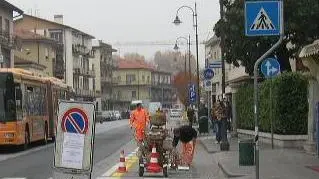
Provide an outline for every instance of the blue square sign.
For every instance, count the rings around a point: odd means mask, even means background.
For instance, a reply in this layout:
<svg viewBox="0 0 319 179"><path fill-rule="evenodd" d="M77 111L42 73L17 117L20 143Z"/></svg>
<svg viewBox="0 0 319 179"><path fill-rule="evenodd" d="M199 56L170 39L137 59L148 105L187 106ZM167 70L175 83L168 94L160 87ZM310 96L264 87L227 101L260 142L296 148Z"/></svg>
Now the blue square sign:
<svg viewBox="0 0 319 179"><path fill-rule="evenodd" d="M281 1L246 1L245 4L245 30L246 36L265 36L280 35L281 29L281 22L280 22L282 17L281 8Z"/></svg>

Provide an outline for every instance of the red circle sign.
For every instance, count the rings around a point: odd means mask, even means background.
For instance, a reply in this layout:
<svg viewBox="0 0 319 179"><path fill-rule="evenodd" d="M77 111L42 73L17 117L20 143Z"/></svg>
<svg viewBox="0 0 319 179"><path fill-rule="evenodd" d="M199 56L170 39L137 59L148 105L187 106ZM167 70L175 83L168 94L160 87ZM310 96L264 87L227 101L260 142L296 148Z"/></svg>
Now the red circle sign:
<svg viewBox="0 0 319 179"><path fill-rule="evenodd" d="M62 127L62 131L66 132L71 133L85 134L87 132L89 123L88 120L87 114L81 109L77 108L70 108L72 109L68 109L64 114L62 118L61 127Z"/></svg>

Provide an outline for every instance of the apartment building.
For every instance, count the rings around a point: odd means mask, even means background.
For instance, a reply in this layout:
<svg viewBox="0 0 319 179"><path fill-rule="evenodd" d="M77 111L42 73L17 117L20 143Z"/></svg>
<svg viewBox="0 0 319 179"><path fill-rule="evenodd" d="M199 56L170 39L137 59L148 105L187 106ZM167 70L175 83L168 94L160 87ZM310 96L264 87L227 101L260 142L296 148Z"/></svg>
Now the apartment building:
<svg viewBox="0 0 319 179"><path fill-rule="evenodd" d="M93 43L92 48L95 54L94 58L90 59L90 67L95 73L95 80L90 80L90 84L91 90L95 90L97 94L96 103L96 107L99 111L104 110L110 110L113 108L112 101L112 87L113 89L112 81L113 71L117 68L117 64L115 60L113 60L112 55L112 53L118 51L114 49L113 50L112 46L100 40L93 40Z"/></svg>
<svg viewBox="0 0 319 179"><path fill-rule="evenodd" d="M231 64L225 63L225 77L226 85L225 92L227 97L228 95L229 100L232 100L232 93L236 93L236 87L238 87L241 83L246 81L250 79L249 75L245 72L245 68L243 66L235 67L235 66ZM207 67L208 65L213 63L217 64L221 64L221 56L220 40L221 39L216 36L214 36L208 40L205 44L206 59L206 63ZM212 80L212 99L215 100L222 97L222 72L221 65L220 66L216 68L212 68L215 74L213 79Z"/></svg>
<svg viewBox="0 0 319 179"><path fill-rule="evenodd" d="M146 103L151 102L162 102L164 107L170 107L172 104L174 92L172 85L171 74L163 71L158 71L154 66L149 64L142 60L128 60L120 59L118 62L118 70L114 71L113 80L114 84L113 93L114 104L118 109L127 110L131 101L136 100L142 100Z"/></svg>
<svg viewBox="0 0 319 179"><path fill-rule="evenodd" d="M60 44L56 40L40 35L30 31L24 30L15 30L14 32L15 36L21 39L21 49L14 51L14 66L18 68L22 68L36 73L42 76L54 76L54 68L59 64L56 64L56 60L57 52L60 48L61 51Z"/></svg>
<svg viewBox="0 0 319 179"><path fill-rule="evenodd" d="M13 51L17 44L17 39L13 34L13 20L15 17L13 16L14 12L19 16L23 14L23 11L20 9L4 0L0 0L0 63L1 67L6 68L8 68L13 67L14 63L14 55Z"/></svg>
<svg viewBox="0 0 319 179"><path fill-rule="evenodd" d="M31 31L37 34L54 39L61 44L61 49L57 50L56 61L55 63L57 64L54 69L55 76L64 80L68 86L72 87L74 91L73 96L76 100L94 101L96 94L94 90L90 90L89 83L90 80L95 80L95 74L94 69L90 68L89 59L93 59L94 53L92 50L92 42L93 36L86 33L70 26L63 24L63 15L55 15L53 21L44 19L37 17L29 15L24 15L23 18L17 19L14 23L16 29L19 30L21 29Z"/></svg>

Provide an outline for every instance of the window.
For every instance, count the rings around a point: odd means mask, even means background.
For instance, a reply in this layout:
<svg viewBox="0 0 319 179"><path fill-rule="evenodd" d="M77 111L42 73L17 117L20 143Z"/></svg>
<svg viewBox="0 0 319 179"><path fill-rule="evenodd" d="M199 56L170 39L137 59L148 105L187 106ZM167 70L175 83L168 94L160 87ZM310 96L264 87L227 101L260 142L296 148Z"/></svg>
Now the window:
<svg viewBox="0 0 319 179"><path fill-rule="evenodd" d="M150 81L150 76L147 76L147 83L151 82Z"/></svg>
<svg viewBox="0 0 319 179"><path fill-rule="evenodd" d="M43 115L47 114L46 107L46 89L42 87L31 86L27 86L24 95L24 100L22 100L23 104L23 108L25 113L29 115Z"/></svg>
<svg viewBox="0 0 319 179"><path fill-rule="evenodd" d="M132 98L136 98L136 91L132 91Z"/></svg>
<svg viewBox="0 0 319 179"><path fill-rule="evenodd" d="M132 81L133 83L136 79L136 76L135 75L127 74L126 77L126 84L132 84Z"/></svg>
<svg viewBox="0 0 319 179"><path fill-rule="evenodd" d="M0 31L1 33L3 28L2 25L2 16L0 16Z"/></svg>
<svg viewBox="0 0 319 179"><path fill-rule="evenodd" d="M10 33L10 21L7 19L5 19L5 23L4 30L5 32Z"/></svg>
<svg viewBox="0 0 319 179"><path fill-rule="evenodd" d="M48 60L49 58L49 52L48 48L45 48L45 59Z"/></svg>
<svg viewBox="0 0 319 179"><path fill-rule="evenodd" d="M145 76L143 74L142 79L142 81L145 82Z"/></svg>

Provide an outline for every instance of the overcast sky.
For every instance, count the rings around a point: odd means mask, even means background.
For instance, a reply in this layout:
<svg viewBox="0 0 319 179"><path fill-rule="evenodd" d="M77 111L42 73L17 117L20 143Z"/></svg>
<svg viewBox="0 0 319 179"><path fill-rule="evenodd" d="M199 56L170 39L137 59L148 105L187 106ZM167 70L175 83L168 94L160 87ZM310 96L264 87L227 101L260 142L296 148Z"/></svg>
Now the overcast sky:
<svg viewBox="0 0 319 179"><path fill-rule="evenodd" d="M180 11L180 17L183 22L180 26L175 26L172 22L174 19L178 8L183 5L187 5L194 7L195 0L6 0L24 10L26 13L35 15L37 9L37 16L47 19L52 20L54 14L64 14L64 24L70 25L94 36L99 39L111 44L115 48L119 50L120 55L124 55L127 52L137 52L149 59L153 57L154 53L159 50L163 51L172 49L174 45L167 45L159 46L155 45L149 46L134 45L135 43L144 42L174 42L178 36L186 36L190 34L193 41L195 42L194 28L192 26L192 14L190 10L184 9ZM200 42L207 40L207 37L212 35L213 27L219 18L219 0L197 0L198 12L199 38ZM199 56L201 66L204 64L204 46L200 44ZM134 42L132 46L122 45L114 45L118 43L122 44ZM192 48L193 54L195 54L195 43ZM181 51L184 49L187 47L181 47Z"/></svg>

